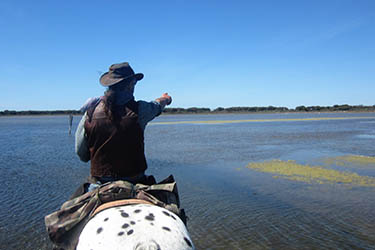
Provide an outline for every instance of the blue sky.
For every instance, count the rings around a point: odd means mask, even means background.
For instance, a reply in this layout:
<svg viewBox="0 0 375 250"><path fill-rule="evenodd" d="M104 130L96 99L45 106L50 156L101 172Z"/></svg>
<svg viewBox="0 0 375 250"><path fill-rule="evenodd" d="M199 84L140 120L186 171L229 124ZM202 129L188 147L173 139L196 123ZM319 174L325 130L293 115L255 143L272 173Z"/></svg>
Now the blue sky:
<svg viewBox="0 0 375 250"><path fill-rule="evenodd" d="M136 86L135 99L153 100L166 91L174 98L171 107L206 107L211 108L241 106L283 106L291 108L299 106L346 104L355 105L375 105L375 0L349 0L243 1L176 0L130 1L17 1L1 0L0 5L0 110L34 110L79 109L88 97L102 95L105 90L99 83L100 74L105 72L112 63L128 61L136 72L144 72L145 78Z"/></svg>

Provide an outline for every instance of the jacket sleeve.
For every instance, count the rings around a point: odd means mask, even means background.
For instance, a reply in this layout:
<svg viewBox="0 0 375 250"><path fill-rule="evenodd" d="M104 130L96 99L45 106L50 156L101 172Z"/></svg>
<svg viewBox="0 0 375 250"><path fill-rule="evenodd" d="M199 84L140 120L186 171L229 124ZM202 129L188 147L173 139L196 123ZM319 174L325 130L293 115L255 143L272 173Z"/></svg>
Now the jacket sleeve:
<svg viewBox="0 0 375 250"><path fill-rule="evenodd" d="M81 161L88 162L90 159L90 154L88 146L87 137L86 137L84 125L87 118L87 113L85 112L77 128L75 135L75 151L79 157Z"/></svg>
<svg viewBox="0 0 375 250"><path fill-rule="evenodd" d="M138 101L139 115L139 116L138 120L141 127L144 130L148 122L149 122L155 118L156 116L160 115L164 108L159 102L155 101L150 102L142 101Z"/></svg>

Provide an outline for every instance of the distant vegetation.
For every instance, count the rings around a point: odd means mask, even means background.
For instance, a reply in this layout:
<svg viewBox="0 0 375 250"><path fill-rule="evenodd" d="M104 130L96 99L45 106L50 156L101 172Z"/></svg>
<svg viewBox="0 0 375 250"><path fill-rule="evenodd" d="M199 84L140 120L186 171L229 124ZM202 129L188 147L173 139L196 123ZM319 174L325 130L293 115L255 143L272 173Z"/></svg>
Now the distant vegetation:
<svg viewBox="0 0 375 250"><path fill-rule="evenodd" d="M81 112L77 110L64 110L46 111L31 111L33 110L25 111L18 111L7 110L3 111L0 111L0 116L19 115L67 115L71 114L76 115L81 114Z"/></svg>
<svg viewBox="0 0 375 250"><path fill-rule="evenodd" d="M165 114L196 114L219 113L250 113L263 112L274 113L297 112L375 112L375 105L371 106L367 106L359 105L353 106L345 104L344 105L324 106L299 106L294 109L289 109L286 107L276 107L272 106L264 107L231 107L227 108L219 107L213 110L206 108L190 107L192 108L167 108L162 112ZM0 111L0 116L21 115L70 115L68 114L78 115L82 113L78 110L66 110L44 111L18 111L7 110L3 111Z"/></svg>
<svg viewBox="0 0 375 250"><path fill-rule="evenodd" d="M344 105L324 106L299 106L294 109L289 109L286 107L276 107L272 106L264 107L231 107L227 108L219 107L211 111L209 108L196 108L196 107L184 109L185 108L166 108L163 113L170 114L183 114L206 113L244 113L267 112L277 113L294 112L342 112L346 111L359 112L375 112L375 105L371 106L367 106L359 105L353 106L345 104Z"/></svg>

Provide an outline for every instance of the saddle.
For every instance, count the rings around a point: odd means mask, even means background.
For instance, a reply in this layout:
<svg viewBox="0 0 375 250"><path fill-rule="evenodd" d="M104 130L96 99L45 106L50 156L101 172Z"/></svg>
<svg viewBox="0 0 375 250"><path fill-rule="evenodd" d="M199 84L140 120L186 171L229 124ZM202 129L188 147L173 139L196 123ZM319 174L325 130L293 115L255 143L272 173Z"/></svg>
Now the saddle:
<svg viewBox="0 0 375 250"><path fill-rule="evenodd" d="M153 185L135 184L125 181L118 181L106 183L94 190L83 194L77 197L67 201L62 205L60 209L46 216L45 221L46 227L50 240L58 247L54 249L74 249L78 241L78 237L84 226L92 216L104 209L109 207L127 204L144 203L150 204L162 207L176 214L186 225L186 216L184 210L180 208L180 203L177 189L177 185L172 175L162 181Z"/></svg>
<svg viewBox="0 0 375 250"><path fill-rule="evenodd" d="M140 204L153 205L152 203L145 200L135 199L126 199L124 200L118 200L105 203L96 208L93 212L91 216L92 217L96 215L98 213L106 209L115 207L127 205Z"/></svg>

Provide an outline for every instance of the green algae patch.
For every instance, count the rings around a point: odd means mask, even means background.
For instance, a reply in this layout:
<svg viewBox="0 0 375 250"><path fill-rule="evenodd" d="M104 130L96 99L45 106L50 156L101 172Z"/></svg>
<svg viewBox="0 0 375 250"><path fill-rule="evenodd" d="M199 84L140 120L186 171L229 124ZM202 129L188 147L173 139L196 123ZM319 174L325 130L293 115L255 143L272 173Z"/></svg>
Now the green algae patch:
<svg viewBox="0 0 375 250"><path fill-rule="evenodd" d="M340 171L329 169L324 168L319 166L312 166L299 164L294 161L290 160L286 161L276 160L272 160L270 161L253 163L249 163L246 167L257 171L262 172L274 174L274 178L282 178L297 181L310 183L329 184L339 183L340 184L347 184L355 186L370 187L375 187L375 178L367 176L361 176L355 173L349 172Z"/></svg>
<svg viewBox="0 0 375 250"><path fill-rule="evenodd" d="M375 157L364 156L358 155L343 155L345 156L341 156L326 158L324 161L325 164L332 165L343 166L350 165L354 165L362 167L367 167L374 166L375 168Z"/></svg>

